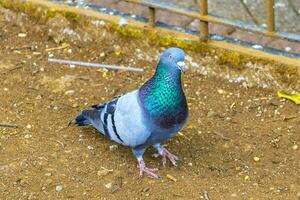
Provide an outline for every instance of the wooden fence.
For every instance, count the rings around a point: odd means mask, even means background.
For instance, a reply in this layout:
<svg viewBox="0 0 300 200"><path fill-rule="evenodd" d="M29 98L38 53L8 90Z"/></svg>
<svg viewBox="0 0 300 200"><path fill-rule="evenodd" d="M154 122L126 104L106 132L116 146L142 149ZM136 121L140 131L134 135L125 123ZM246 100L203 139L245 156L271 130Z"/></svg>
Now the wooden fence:
<svg viewBox="0 0 300 200"><path fill-rule="evenodd" d="M252 32L254 32L268 36L286 39L291 41L295 41L300 42L300 35L287 32L282 32L276 31L275 23L274 0L266 0L266 6L265 11L267 14L267 21L266 19L267 28L260 27L255 24L252 25L248 23L242 23L214 16L208 14L208 0L198 0L199 4L199 12L185 10L164 5L157 3L150 2L145 0L125 0L126 2L139 4L145 6L149 7L149 22L151 27L155 27L156 15L156 9L166 10L167 11L187 16L200 20L200 26L199 28L201 41L207 41L209 38L209 28L208 24L213 23L231 26L237 28ZM249 15L249 11L246 10Z"/></svg>

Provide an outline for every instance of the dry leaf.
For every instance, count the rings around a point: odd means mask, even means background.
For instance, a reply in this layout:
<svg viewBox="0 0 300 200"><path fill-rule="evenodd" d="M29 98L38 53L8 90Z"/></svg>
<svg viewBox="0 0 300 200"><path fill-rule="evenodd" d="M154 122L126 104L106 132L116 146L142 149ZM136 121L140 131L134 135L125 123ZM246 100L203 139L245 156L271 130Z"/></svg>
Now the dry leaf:
<svg viewBox="0 0 300 200"><path fill-rule="evenodd" d="M288 99L292 101L297 104L300 104L300 94L289 94L283 93L278 91L277 94L278 96L283 98Z"/></svg>

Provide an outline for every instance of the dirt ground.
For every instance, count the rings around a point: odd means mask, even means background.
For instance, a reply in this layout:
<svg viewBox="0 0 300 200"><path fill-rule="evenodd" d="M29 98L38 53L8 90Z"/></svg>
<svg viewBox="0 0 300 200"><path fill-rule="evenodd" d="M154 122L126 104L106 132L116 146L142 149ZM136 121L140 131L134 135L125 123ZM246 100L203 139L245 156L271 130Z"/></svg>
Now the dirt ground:
<svg viewBox="0 0 300 200"><path fill-rule="evenodd" d="M183 82L190 109L190 118L185 128L175 137L164 144L181 159L177 168L170 166L162 167L161 158L152 158L153 149L149 149L145 155L146 164L150 167L158 167L161 180L156 180L146 176L139 178L137 163L129 148L119 146L103 137L90 127L68 127L68 122L82 110L95 103L103 102L125 92L130 91L138 87L151 77L156 65L158 56L164 48L151 44L147 41L125 37L100 25L96 31L96 38L76 29L64 29L65 34L59 34L60 26L48 21L47 25L38 20L0 8L0 113L0 123L8 122L18 124L17 128L0 127L0 199L191 199L300 199L300 125L300 107L289 101L279 100L274 90L252 87L247 89L245 85L233 83L217 77L204 75L192 70L184 74ZM104 71L89 68L55 64L46 62L48 57L62 58L85 61L123 65L131 65L143 67L146 72ZM189 56L197 57L197 53L186 51ZM62 19L61 23L73 27Z"/></svg>

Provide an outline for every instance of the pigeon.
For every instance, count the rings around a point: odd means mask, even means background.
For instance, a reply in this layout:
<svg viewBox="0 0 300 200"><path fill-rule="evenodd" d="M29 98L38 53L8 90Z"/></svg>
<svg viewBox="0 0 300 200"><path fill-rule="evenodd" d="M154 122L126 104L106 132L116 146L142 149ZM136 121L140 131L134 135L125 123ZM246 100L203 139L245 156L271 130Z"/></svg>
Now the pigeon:
<svg viewBox="0 0 300 200"><path fill-rule="evenodd" d="M158 153L163 159L163 166L165 166L168 158L175 167L179 158L171 153L164 147L160 143L174 136L182 129L188 118L189 113L187 102L181 83L181 73L185 71L186 67L184 62L185 54L182 49L173 47L164 51L160 59L154 74L151 78L138 89L118 97L109 102L93 105L91 109L84 110L76 117L75 122L78 126L94 126L97 130L108 138L122 145L130 147L137 160L141 176L145 173L155 178L160 178L155 172L159 169L153 169L146 167L145 163L143 159L143 155L147 148L152 146L156 149Z"/></svg>

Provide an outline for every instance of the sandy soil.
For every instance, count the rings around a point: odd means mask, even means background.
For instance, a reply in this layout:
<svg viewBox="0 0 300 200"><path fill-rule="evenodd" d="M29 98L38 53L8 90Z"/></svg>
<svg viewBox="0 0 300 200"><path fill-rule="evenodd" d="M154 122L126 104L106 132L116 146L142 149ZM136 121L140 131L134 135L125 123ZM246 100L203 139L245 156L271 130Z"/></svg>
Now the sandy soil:
<svg viewBox="0 0 300 200"><path fill-rule="evenodd" d="M234 84L220 78L202 75L192 70L184 75L183 82L190 109L190 118L186 126L179 135L163 144L182 159L177 168L171 166L163 167L159 158L152 158L153 149L149 149L144 156L148 167L158 167L161 180L156 180L146 176L139 178L136 160L129 149L115 144L96 132L93 128L67 127L68 123L81 110L95 103L103 102L138 87L150 77L155 69L157 56L164 49L147 41L124 37L104 26L99 26L97 30L97 39L81 30L58 35L59 27L48 22L47 24L24 15L1 9L0 20L0 113L0 122L8 122L17 124L18 128L0 127L0 199L7 199L231 199L295 199L300 198L300 148L300 108L291 102L280 100L272 89L246 88L242 85ZM47 57L55 57L112 64L140 66L146 68L144 73L117 71L105 72L101 70L48 63ZM197 53L189 52L187 54L197 58ZM63 20L61 23L73 27Z"/></svg>

